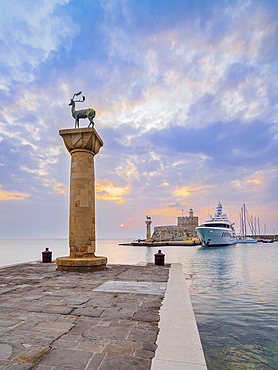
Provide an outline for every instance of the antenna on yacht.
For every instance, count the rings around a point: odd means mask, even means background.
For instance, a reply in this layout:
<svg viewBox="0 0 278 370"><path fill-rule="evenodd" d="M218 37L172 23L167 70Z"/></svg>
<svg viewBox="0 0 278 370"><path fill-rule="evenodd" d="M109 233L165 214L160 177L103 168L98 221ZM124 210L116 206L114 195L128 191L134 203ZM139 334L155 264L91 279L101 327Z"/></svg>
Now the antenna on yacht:
<svg viewBox="0 0 278 370"><path fill-rule="evenodd" d="M230 200L230 222L232 222L231 215L231 197Z"/></svg>

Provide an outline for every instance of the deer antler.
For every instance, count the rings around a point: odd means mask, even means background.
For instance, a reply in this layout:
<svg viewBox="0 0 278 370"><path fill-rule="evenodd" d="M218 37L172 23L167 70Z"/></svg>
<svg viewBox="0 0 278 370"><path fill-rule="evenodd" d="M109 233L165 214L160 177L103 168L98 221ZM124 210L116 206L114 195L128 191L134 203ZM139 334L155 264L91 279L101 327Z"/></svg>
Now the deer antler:
<svg viewBox="0 0 278 370"><path fill-rule="evenodd" d="M81 91L79 91L79 92L73 95L72 99L73 101L74 97L79 95L83 92ZM85 100L85 96L82 96L83 100L78 100L74 102L84 102Z"/></svg>
<svg viewBox="0 0 278 370"><path fill-rule="evenodd" d="M78 91L80 92L74 94L72 98L73 100L74 98L74 97L79 95L83 92L82 91Z"/></svg>

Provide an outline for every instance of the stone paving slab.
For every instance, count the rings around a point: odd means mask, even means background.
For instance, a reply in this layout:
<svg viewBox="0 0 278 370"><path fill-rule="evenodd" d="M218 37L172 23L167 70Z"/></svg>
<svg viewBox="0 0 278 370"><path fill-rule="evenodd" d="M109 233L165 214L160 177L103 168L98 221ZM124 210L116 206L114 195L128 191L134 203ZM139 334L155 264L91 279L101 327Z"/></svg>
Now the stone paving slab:
<svg viewBox="0 0 278 370"><path fill-rule="evenodd" d="M94 291L113 292L128 293L149 294L160 295L164 293L166 288L167 283L144 282L122 281L107 281L98 287L94 289Z"/></svg>
<svg viewBox="0 0 278 370"><path fill-rule="evenodd" d="M106 271L91 273L57 272L55 263L43 264L38 262L0 268L0 369L19 370L88 370L131 369L142 370L149 369L156 350L156 341L158 333L159 311L164 295L169 273L169 266L157 266L146 264L142 266L120 265L110 265Z"/></svg>

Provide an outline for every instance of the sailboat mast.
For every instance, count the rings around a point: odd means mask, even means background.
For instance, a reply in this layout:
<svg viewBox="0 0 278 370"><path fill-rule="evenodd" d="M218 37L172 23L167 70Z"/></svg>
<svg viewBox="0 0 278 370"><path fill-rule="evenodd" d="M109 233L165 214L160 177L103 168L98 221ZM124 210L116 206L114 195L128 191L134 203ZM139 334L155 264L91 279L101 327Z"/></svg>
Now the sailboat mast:
<svg viewBox="0 0 278 370"><path fill-rule="evenodd" d="M243 222L243 207L241 207L240 220L240 234L242 237L244 233Z"/></svg>
<svg viewBox="0 0 278 370"><path fill-rule="evenodd" d="M243 204L243 218L244 226L243 224L244 228L244 237L246 237L246 213L245 204Z"/></svg>
<svg viewBox="0 0 278 370"><path fill-rule="evenodd" d="M264 224L264 229L265 239L266 237L266 224Z"/></svg>

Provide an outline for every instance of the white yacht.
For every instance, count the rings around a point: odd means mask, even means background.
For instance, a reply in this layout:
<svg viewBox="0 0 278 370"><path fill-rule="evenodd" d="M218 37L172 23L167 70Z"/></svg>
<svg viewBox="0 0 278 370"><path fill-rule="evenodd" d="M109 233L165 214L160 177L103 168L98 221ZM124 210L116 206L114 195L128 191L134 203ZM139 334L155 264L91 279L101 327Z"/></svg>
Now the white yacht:
<svg viewBox="0 0 278 370"><path fill-rule="evenodd" d="M236 244L237 242L235 231L232 223L228 219L227 215L222 213L222 206L220 202L219 203L216 210L217 211L213 218L211 215L209 220L205 222L196 228L196 230L200 238L202 245L208 247L208 246L212 247L228 245Z"/></svg>

